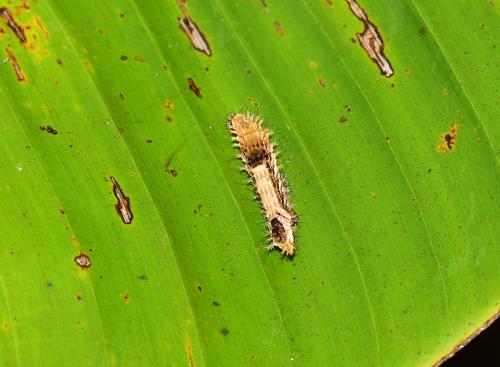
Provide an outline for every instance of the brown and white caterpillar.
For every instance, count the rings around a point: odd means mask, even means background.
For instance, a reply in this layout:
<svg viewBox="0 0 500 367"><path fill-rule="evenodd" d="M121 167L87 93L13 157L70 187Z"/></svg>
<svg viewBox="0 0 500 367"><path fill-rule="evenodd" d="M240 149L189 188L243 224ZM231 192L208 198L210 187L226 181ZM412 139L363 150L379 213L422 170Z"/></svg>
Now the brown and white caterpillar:
<svg viewBox="0 0 500 367"><path fill-rule="evenodd" d="M289 201L286 183L277 166L276 154L273 150L274 146L269 139L269 130L262 128L262 119L248 114L234 114L229 117L229 127L237 146L240 150L238 157L242 159L244 164L243 168L250 176L254 185L266 217L268 229L271 236L271 243L267 249L272 250L275 246L282 250L283 255L293 256L296 248L294 234L298 218Z"/></svg>

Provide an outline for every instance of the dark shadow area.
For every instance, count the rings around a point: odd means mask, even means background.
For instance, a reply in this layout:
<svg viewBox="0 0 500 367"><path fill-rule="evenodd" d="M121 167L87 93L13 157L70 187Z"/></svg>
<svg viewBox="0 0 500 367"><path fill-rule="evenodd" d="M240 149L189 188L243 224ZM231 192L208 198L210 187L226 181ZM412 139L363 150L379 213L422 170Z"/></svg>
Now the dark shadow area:
<svg viewBox="0 0 500 367"><path fill-rule="evenodd" d="M500 366L500 318L499 318L485 330L482 332L468 344L451 358L443 363L441 367L495 367Z"/></svg>

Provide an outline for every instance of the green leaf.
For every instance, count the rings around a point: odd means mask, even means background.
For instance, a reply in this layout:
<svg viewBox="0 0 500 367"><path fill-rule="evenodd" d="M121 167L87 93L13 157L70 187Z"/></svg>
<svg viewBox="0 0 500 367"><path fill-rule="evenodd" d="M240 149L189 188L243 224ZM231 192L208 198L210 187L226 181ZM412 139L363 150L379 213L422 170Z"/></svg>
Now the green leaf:
<svg viewBox="0 0 500 367"><path fill-rule="evenodd" d="M499 311L500 295L499 209L498 128L500 70L496 46L500 11L496 1L406 0L358 0L383 41L385 55L395 74L385 78L355 37L367 27L343 1L209 1L56 0L3 2L23 29L28 42L21 42L4 9L0 44L6 60L0 66L0 192L3 202L0 206L0 365L5 366L144 366L325 365L382 366L431 365L445 357ZM241 111L259 114L276 139L280 166L286 176L300 221L297 233L297 255L290 259L266 250L268 233L259 204L231 144L226 115ZM195 50L178 22L189 15L209 44L211 55ZM133 221L126 225L114 207L117 203L110 177L114 177L132 205ZM90 258L91 267L81 268L74 261L81 252Z"/></svg>

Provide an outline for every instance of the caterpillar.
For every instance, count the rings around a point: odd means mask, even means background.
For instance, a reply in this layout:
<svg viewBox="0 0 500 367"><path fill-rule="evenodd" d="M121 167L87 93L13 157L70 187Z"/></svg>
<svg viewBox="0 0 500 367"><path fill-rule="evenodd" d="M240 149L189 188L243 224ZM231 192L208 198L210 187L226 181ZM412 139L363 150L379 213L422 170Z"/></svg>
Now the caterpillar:
<svg viewBox="0 0 500 367"><path fill-rule="evenodd" d="M298 216L293 209L288 197L288 189L283 176L279 171L277 163L277 155L274 151L274 144L269 140L270 133L268 129L262 128L262 118L247 114L229 115L229 129L233 136L234 144L241 152L237 155L243 162L242 169L248 173L257 193L266 218L268 229L271 239L268 249L272 250L277 246L283 255L293 256L296 250L294 234L298 220Z"/></svg>

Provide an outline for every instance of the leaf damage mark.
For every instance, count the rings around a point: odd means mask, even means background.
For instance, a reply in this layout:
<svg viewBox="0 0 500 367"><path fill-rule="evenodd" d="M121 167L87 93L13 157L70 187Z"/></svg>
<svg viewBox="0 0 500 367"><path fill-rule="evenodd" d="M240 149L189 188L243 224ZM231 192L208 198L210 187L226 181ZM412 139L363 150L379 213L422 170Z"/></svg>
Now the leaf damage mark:
<svg viewBox="0 0 500 367"><path fill-rule="evenodd" d="M456 146L456 142L458 133L458 125L454 122L451 126L449 131L442 135L441 140L436 149L440 152L446 152L454 150Z"/></svg>
<svg viewBox="0 0 500 367"><path fill-rule="evenodd" d="M25 82L27 81L26 77L23 72L14 55L10 49L6 48L5 49L8 59L12 65L15 73L19 82Z"/></svg>
<svg viewBox="0 0 500 367"><path fill-rule="evenodd" d="M438 367L442 365L446 361L452 357L458 352L462 349L468 344L483 331L493 324L500 316L500 311L497 311L495 314L478 328L464 340L457 345L448 353L436 362L432 367Z"/></svg>
<svg viewBox="0 0 500 367"><path fill-rule="evenodd" d="M188 335L186 335L186 346L185 348L189 363L189 367L196 367L196 365L194 361L192 349L190 339Z"/></svg>
<svg viewBox="0 0 500 367"><path fill-rule="evenodd" d="M194 78L189 77L188 80L189 88L198 98L202 98L201 91L202 90L198 87L193 79Z"/></svg>
<svg viewBox="0 0 500 367"><path fill-rule="evenodd" d="M22 43L26 43L27 39L23 27L15 21L12 13L8 8L4 7L0 8L0 16L8 26L15 34L20 41Z"/></svg>
<svg viewBox="0 0 500 367"><path fill-rule="evenodd" d="M113 191L117 201L115 205L116 210L122 220L126 224L130 224L134 218L131 210L129 197L125 196L119 184L115 178L111 176L110 178L112 182L113 186Z"/></svg>
<svg viewBox="0 0 500 367"><path fill-rule="evenodd" d="M42 32L46 37L49 37L49 34L41 20L37 17L35 15L34 19L37 25Z"/></svg>
<svg viewBox="0 0 500 367"><path fill-rule="evenodd" d="M378 66L382 74L389 78L395 73L390 63L384 54L384 43L377 28L369 19L362 7L358 4L356 0L346 0L352 12L364 25L364 30L360 33L355 33L361 45L368 55Z"/></svg>
<svg viewBox="0 0 500 367"><path fill-rule="evenodd" d="M326 87L327 86L327 82L323 79L320 77L319 76L318 81L319 83L322 88Z"/></svg>
<svg viewBox="0 0 500 367"><path fill-rule="evenodd" d="M274 25L276 30L280 36L280 37L284 37L285 35L285 33L279 21L274 21Z"/></svg>
<svg viewBox="0 0 500 367"><path fill-rule="evenodd" d="M205 37L198 27L196 23L192 20L187 9L186 5L185 0L178 0L178 3L183 13L182 17L178 18L181 29L185 32L189 39L193 47L197 50L207 55L207 56L211 56L212 52L208 43Z"/></svg>
<svg viewBox="0 0 500 367"><path fill-rule="evenodd" d="M74 258L74 262L83 269L86 269L90 267L91 265L91 261L89 257L85 254L84 253L80 253L79 255Z"/></svg>
<svg viewBox="0 0 500 367"><path fill-rule="evenodd" d="M58 133L59 132L50 125L46 125L44 126L40 126L40 130L45 131L48 133L53 135L57 135Z"/></svg>

